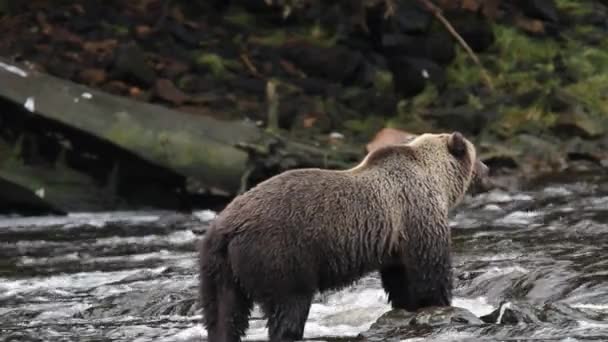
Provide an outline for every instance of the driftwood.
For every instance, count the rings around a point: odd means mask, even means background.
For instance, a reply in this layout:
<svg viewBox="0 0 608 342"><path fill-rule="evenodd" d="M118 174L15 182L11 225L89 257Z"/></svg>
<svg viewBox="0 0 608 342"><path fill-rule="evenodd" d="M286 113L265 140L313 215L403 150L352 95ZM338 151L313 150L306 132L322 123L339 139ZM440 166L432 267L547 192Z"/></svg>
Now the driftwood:
<svg viewBox="0 0 608 342"><path fill-rule="evenodd" d="M34 193L44 191L44 199L54 202L55 206L69 210L90 209L113 210L126 193L115 184L139 181L140 186L127 192L140 192L153 186L169 194L172 188L179 187L180 178L185 185L178 192L210 192L230 197L275 173L294 167L313 167L342 168L350 166L360 158L363 151L348 149L332 149L318 148L306 143L291 141L275 130L266 130L246 121L227 121L175 111L164 107L112 95L45 74L29 70L0 58L0 100L15 105L12 109L2 106L2 131L11 136L24 136L25 126L30 127L26 135L34 135L42 142L55 131L61 131L61 135L72 137L67 147L61 147L69 152L77 149L87 140L87 153L103 154L106 161L93 168L79 167L80 186L63 187L53 186L62 182L60 175L67 173L52 165L45 171L31 165L25 174L22 166L26 165L19 142L11 141L0 141L5 151L0 157L0 177ZM81 207L69 202L79 197L95 203L95 198L105 198L92 205ZM54 161L54 165L62 165L68 170L81 163ZM96 184L100 193L108 194L107 198L91 192L91 187ZM17 160L21 163L18 169L10 167ZM27 126L22 123L33 121L38 123ZM59 151L53 160L61 160ZM104 168L104 175L100 176L99 168Z"/></svg>

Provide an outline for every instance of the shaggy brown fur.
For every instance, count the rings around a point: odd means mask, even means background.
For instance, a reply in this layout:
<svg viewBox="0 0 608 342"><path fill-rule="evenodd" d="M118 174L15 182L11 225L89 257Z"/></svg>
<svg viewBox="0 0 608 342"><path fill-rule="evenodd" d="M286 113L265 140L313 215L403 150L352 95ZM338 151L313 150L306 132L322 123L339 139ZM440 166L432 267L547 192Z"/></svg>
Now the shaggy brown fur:
<svg viewBox="0 0 608 342"><path fill-rule="evenodd" d="M350 170L336 171L317 169L303 169L288 171L267 180L234 199L217 217L201 242L200 257L200 294L209 341L239 341L248 327L248 319L254 302L259 303L268 319L270 341L289 341L301 339L313 297L316 292L344 288L371 271L379 270L384 288L393 307L413 310L432 305L446 306L451 304L452 284L448 211L460 202L474 177L487 173L487 168L477 160L475 147L458 132L451 134L424 134L406 144L387 146L370 153L360 165Z"/></svg>

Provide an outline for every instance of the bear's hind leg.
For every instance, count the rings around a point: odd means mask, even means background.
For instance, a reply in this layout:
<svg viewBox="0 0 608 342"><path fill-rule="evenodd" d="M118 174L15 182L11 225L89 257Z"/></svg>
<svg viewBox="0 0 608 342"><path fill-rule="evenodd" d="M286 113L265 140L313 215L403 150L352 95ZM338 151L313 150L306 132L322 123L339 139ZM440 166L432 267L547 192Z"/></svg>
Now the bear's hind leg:
<svg viewBox="0 0 608 342"><path fill-rule="evenodd" d="M270 303L263 303L262 307L268 319L269 339L271 342L286 341L294 341L301 340L303 337L305 324L308 317L311 304L312 304L313 294L303 294L283 299L275 299Z"/></svg>
<svg viewBox="0 0 608 342"><path fill-rule="evenodd" d="M405 266L401 265L393 265L380 270L381 282L385 292L387 293L389 302L390 302L393 309L406 309L410 307L410 303L407 272Z"/></svg>
<svg viewBox="0 0 608 342"><path fill-rule="evenodd" d="M249 326L249 318L253 305L253 301L247 297L241 289L234 283L222 284L219 292L218 305L217 340L224 342L239 342L246 332ZM214 342L210 337L209 342Z"/></svg>
<svg viewBox="0 0 608 342"><path fill-rule="evenodd" d="M216 285L213 282L212 278L208 277L204 277L204 273L201 274L200 289L200 299L203 312L203 323L207 331L209 341L217 341L217 336L218 302Z"/></svg>

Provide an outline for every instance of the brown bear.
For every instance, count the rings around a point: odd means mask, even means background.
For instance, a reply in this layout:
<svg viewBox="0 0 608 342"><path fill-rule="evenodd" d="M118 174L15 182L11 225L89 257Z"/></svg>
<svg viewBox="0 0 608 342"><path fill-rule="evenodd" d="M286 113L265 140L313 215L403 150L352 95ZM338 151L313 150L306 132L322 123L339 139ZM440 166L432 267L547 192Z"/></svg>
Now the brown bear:
<svg viewBox="0 0 608 342"><path fill-rule="evenodd" d="M262 182L233 200L214 220L200 243L200 297L209 341L240 341L248 328L248 320L254 302L259 303L268 320L269 337L270 341L291 341L301 339L313 297L318 292L342 289L372 271L379 271L382 284L393 307L414 311L422 307L451 305L452 280L450 250L451 238L447 212L461 201L473 180L486 176L488 168L477 159L475 146L458 132L450 134L423 134L404 144L384 146L370 153L359 165L349 170L300 169L287 171Z"/></svg>

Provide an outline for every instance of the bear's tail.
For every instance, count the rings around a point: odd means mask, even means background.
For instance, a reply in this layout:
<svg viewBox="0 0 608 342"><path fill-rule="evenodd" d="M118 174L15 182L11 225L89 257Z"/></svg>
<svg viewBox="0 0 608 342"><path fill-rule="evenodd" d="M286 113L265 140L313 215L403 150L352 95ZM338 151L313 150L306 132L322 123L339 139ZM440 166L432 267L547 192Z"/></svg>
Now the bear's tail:
<svg viewBox="0 0 608 342"><path fill-rule="evenodd" d="M199 244L200 266L199 297L203 312L203 323L207 330L209 342L224 341L238 341L244 336L249 324L249 316L254 303L248 298L237 283L228 258L228 251L229 237L222 234L215 234L209 231Z"/></svg>

